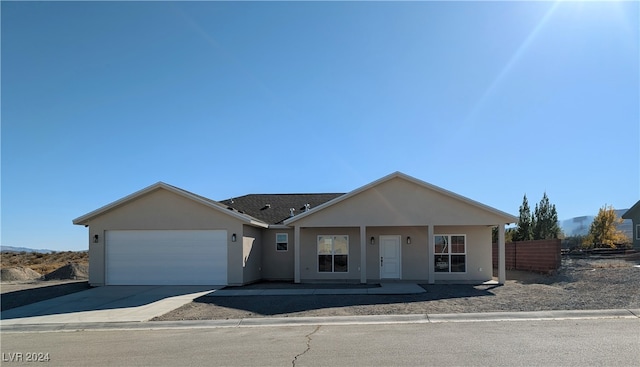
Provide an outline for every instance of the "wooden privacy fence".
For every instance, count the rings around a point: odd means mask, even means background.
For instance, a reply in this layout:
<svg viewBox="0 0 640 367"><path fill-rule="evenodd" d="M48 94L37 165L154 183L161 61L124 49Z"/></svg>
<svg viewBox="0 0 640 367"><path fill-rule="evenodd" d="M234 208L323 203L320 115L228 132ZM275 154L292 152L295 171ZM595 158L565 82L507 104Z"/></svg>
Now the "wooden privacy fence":
<svg viewBox="0 0 640 367"><path fill-rule="evenodd" d="M507 270L521 270L545 273L551 272L557 270L561 264L561 239L551 239L547 240L521 241L505 243L505 264ZM497 243L494 243L492 252L493 258L493 267L497 269L498 263L498 248Z"/></svg>

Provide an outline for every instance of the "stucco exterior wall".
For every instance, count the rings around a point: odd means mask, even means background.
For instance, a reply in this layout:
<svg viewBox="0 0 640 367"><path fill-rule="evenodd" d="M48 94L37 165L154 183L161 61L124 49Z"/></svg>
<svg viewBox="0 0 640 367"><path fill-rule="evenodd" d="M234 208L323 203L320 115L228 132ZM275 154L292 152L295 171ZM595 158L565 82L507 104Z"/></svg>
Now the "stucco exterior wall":
<svg viewBox="0 0 640 367"><path fill-rule="evenodd" d="M435 272L435 281L457 281L461 282L466 281L486 281L492 279L492 246L491 227L483 226L436 226L434 229L434 235L451 234L449 235L462 234L466 235L466 249L467 253L466 260L466 273L445 273ZM430 266L435 261L430 259Z"/></svg>
<svg viewBox="0 0 640 367"><path fill-rule="evenodd" d="M635 218L632 220L633 228L633 236L632 234L633 242L632 240L633 247L636 251L640 251L640 218Z"/></svg>
<svg viewBox="0 0 640 367"><path fill-rule="evenodd" d="M628 210L622 216L623 219L630 219L632 222L632 233L631 237L633 249L640 252L640 201L638 201Z"/></svg>
<svg viewBox="0 0 640 367"><path fill-rule="evenodd" d="M294 231L290 229L270 229L268 230L263 230L262 263L262 275L265 280L294 280ZM276 233L288 233L288 247L287 251L276 251Z"/></svg>
<svg viewBox="0 0 640 367"><path fill-rule="evenodd" d="M401 256L402 260L401 279L407 281L416 281L427 282L429 273L429 269L433 267L434 259L429 257L427 244L428 232L427 226L406 227L402 226L394 227L389 226L385 227L366 227L366 233L367 281L380 281L380 235L401 235ZM466 234L467 246L467 271L463 273L435 273L435 281L484 281L492 279L491 234L491 228L486 226L434 226L434 235L445 234ZM374 237L374 245L370 244L370 237ZM411 244L407 244L407 237L411 237Z"/></svg>
<svg viewBox="0 0 640 367"><path fill-rule="evenodd" d="M426 224L441 225L493 225L505 222L505 218L494 214L484 209L472 205L467 202L451 197L400 178L394 178L362 192L313 214L295 221L295 225L302 227L327 227L350 226L422 226Z"/></svg>
<svg viewBox="0 0 640 367"><path fill-rule="evenodd" d="M627 217L627 219L631 219L632 221L632 244L633 248L637 251L640 251L640 210L637 212L631 213L632 215Z"/></svg>
<svg viewBox="0 0 640 367"><path fill-rule="evenodd" d="M89 285L94 286L100 286L105 284L105 262L104 239L104 230L100 228L96 228L97 226L90 226L89 229L88 239L89 247ZM99 234L99 239L98 243L94 243L93 238L95 234Z"/></svg>
<svg viewBox="0 0 640 367"><path fill-rule="evenodd" d="M303 228L300 233L301 237L300 248L300 277L302 282L325 281L340 281L359 282L360 278L360 239L359 228L336 227L330 228ZM318 271L317 238L320 235L349 235L349 241L348 272L327 273Z"/></svg>
<svg viewBox="0 0 640 367"><path fill-rule="evenodd" d="M90 264L89 283L93 286L105 285L105 231L112 230L228 230L228 255L227 278L229 284L243 284L243 247L231 242L230 236L234 233L241 237L244 228L240 221L217 210L163 189L159 189L151 192L121 206L102 214L89 222L89 248ZM99 235L98 243L92 242L95 234Z"/></svg>
<svg viewBox="0 0 640 367"><path fill-rule="evenodd" d="M243 272L243 284L259 281L262 277L261 272L262 268L261 264L262 260L262 233L261 229L246 225L243 225L243 232L242 244L243 250L243 260L242 264Z"/></svg>
<svg viewBox="0 0 640 367"><path fill-rule="evenodd" d="M430 262L428 261L427 242L428 230L426 226L421 227L369 227L366 229L367 247L367 280L376 281L380 279L380 236L387 235L401 235L401 257L402 261L401 270L401 280L424 280L428 279L428 269ZM370 244L370 237L374 237L374 245ZM407 237L411 237L411 244L407 244Z"/></svg>

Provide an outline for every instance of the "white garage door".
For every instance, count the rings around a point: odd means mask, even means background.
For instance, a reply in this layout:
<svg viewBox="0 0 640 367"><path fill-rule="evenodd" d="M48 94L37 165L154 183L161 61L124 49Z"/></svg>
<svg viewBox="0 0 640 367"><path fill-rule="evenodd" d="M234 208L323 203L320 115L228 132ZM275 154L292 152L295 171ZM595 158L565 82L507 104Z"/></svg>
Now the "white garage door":
<svg viewBox="0 0 640 367"><path fill-rule="evenodd" d="M111 285L227 285L227 232L223 230L122 230L122 231L106 231L106 284Z"/></svg>

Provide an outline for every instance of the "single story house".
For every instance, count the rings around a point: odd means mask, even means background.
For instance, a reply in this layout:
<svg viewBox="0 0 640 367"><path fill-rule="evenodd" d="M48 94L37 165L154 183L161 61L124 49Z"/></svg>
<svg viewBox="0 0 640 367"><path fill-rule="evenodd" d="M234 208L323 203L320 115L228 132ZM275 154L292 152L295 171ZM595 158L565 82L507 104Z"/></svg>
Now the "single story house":
<svg viewBox="0 0 640 367"><path fill-rule="evenodd" d="M499 243L498 281L505 282L504 224L516 223L519 218L402 173L396 172L347 193L250 195L221 201L215 201L161 182L157 183L73 220L74 224L89 227L90 285L241 285L263 280L285 280L298 282L345 282L364 283L390 280L430 283L442 282L463 283L492 280L492 228L497 227Z"/></svg>
<svg viewBox="0 0 640 367"><path fill-rule="evenodd" d="M640 199L629 209L622 215L622 219L630 219L632 222L632 241L633 247L636 251L640 251Z"/></svg>

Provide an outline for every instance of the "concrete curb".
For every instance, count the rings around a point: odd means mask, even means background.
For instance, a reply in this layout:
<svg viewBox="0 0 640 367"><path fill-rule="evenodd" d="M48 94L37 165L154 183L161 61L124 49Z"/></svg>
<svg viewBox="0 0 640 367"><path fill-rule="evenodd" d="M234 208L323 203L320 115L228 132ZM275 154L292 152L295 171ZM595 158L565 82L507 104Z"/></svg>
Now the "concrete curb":
<svg viewBox="0 0 640 367"><path fill-rule="evenodd" d="M228 328L283 326L378 324L417 324L469 322L541 321L564 320L597 319L635 319L640 320L640 309L618 309L614 310L591 310L512 312L467 313L455 314L425 314L391 315L344 316L334 317L273 317L218 320L174 321L120 322L71 323L51 324L24 324L2 325L0 329L2 333L51 332L62 332L90 330L97 331L120 330L142 330Z"/></svg>

